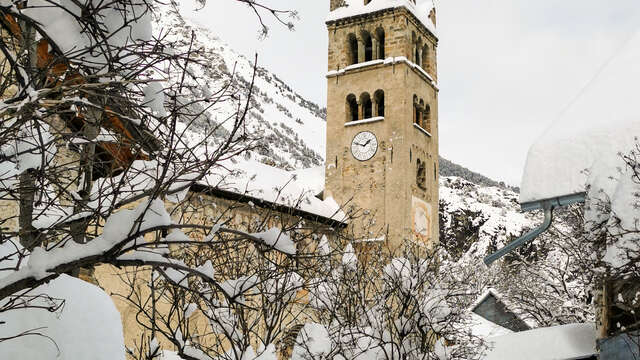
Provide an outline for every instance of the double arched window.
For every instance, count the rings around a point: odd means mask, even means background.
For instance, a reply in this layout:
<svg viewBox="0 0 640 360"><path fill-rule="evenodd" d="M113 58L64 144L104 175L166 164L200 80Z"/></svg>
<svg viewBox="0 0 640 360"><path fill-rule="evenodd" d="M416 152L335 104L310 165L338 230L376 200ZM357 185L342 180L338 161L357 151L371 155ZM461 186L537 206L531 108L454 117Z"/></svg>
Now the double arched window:
<svg viewBox="0 0 640 360"><path fill-rule="evenodd" d="M384 59L385 53L385 32L383 28L379 27L372 32L367 30L363 30L357 34L351 33L347 35L346 49L347 51L347 60L350 65L378 59Z"/></svg>
<svg viewBox="0 0 640 360"><path fill-rule="evenodd" d="M431 132L431 112L430 105L425 103L423 99L418 99L417 95L413 95L413 110L414 108L413 122L420 127L428 132Z"/></svg>
<svg viewBox="0 0 640 360"><path fill-rule="evenodd" d="M345 107L346 111L346 122L362 120L378 117L384 117L385 106L384 91L379 89L380 90L375 91L373 97L367 92L362 93L359 98L353 94L349 94L346 99L346 103Z"/></svg>

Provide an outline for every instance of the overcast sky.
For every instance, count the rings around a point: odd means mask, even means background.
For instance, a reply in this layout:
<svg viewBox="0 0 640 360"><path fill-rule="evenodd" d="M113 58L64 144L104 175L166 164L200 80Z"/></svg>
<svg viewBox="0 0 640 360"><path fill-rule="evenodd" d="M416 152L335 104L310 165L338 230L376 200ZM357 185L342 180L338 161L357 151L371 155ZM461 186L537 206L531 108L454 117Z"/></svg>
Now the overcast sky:
<svg viewBox="0 0 640 360"><path fill-rule="evenodd" d="M439 114L441 155L482 174L516 185L520 183L523 168L529 146L561 113L591 80L606 61L634 34L640 30L640 0L438 0L438 36L440 40L438 57L440 97ZM328 12L329 0L263 0L276 8L295 9L300 13L295 32L290 32L263 15L271 30L267 39L261 41L257 36L259 28L253 15L232 0L209 0L209 5L195 16L198 22L209 27L236 50L246 55L259 54L259 63L276 74L304 96L322 105L326 105L327 38L324 20ZM638 92L638 88L628 89L612 88L611 91L629 91Z"/></svg>

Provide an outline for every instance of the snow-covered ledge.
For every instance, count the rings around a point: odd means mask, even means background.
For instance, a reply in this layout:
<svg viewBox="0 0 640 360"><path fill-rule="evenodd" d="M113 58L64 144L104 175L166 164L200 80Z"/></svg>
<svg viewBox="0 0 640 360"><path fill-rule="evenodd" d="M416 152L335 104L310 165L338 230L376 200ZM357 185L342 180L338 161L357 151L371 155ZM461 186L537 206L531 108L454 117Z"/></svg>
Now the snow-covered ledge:
<svg viewBox="0 0 640 360"><path fill-rule="evenodd" d="M417 129L422 132L426 135L430 137L432 137L431 133L430 133L426 130L417 124L415 123L412 125Z"/></svg>
<svg viewBox="0 0 640 360"><path fill-rule="evenodd" d="M380 236L382 237L372 238L368 238L358 239L353 242L355 243L369 243L384 242L386 239L385 235Z"/></svg>
<svg viewBox="0 0 640 360"><path fill-rule="evenodd" d="M374 65L382 64L386 61L382 59L375 59L377 60L372 60L364 62L353 64L348 66L344 68L344 71L346 71Z"/></svg>
<svg viewBox="0 0 640 360"><path fill-rule="evenodd" d="M430 81L430 82L437 90L437 83L429 73L419 65L411 61L405 56L399 56L395 57L389 57L383 60L381 59L373 60L355 64L350 65L342 69L336 70L331 70L327 72L326 76L328 78L337 76L342 75L349 71L353 70L382 64L385 65L393 65L399 63L405 63Z"/></svg>
<svg viewBox="0 0 640 360"><path fill-rule="evenodd" d="M344 74L345 72L353 70L382 64L386 64L386 60L380 59L375 59L377 60L372 60L364 62L353 64L345 67L345 68L337 70L332 70L328 72L326 76L331 77Z"/></svg>
<svg viewBox="0 0 640 360"><path fill-rule="evenodd" d="M352 121L345 123L345 127L353 126L362 124L375 123L373 122L383 121L384 119L384 117L372 117L374 118L369 118L361 120L356 121Z"/></svg>

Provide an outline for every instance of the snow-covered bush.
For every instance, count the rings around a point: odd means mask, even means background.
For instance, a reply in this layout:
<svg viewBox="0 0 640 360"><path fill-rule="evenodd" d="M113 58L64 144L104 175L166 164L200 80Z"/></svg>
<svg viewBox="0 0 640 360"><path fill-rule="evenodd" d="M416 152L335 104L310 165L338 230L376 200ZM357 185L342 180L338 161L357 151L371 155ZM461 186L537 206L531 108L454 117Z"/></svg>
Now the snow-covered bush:
<svg viewBox="0 0 640 360"><path fill-rule="evenodd" d="M331 266L332 272L318 282L312 290L312 305L318 310L317 322L323 324L330 338L331 350L324 359L473 359L480 358L483 352L482 340L471 335L467 307L472 300L466 294L464 280L460 281L441 268L438 252L421 248L403 250L402 256L393 256L380 245L359 244L357 251L348 243L342 255L334 258ZM362 257L361 261L356 259L356 252ZM317 359L309 354L305 359Z"/></svg>

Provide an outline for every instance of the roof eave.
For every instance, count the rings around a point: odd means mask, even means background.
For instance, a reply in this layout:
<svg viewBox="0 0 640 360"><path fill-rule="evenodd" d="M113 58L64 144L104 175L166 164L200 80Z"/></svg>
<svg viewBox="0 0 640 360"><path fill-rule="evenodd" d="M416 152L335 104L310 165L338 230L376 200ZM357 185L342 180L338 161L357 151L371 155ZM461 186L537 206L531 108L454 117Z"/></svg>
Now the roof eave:
<svg viewBox="0 0 640 360"><path fill-rule="evenodd" d="M545 204L550 204L554 207L562 207L571 205L577 203L584 203L586 198L586 192L579 192L577 193L550 198L545 199L526 202L521 204L521 211L526 212L544 209Z"/></svg>

